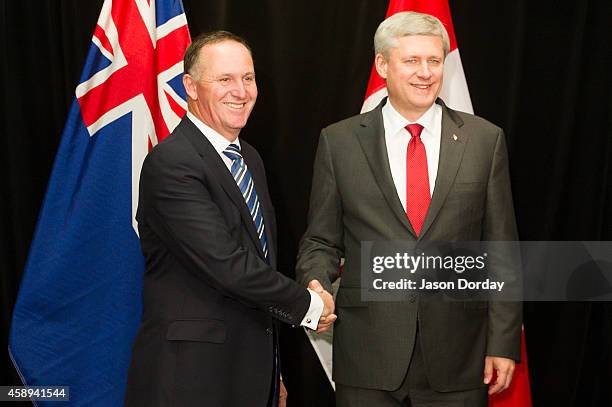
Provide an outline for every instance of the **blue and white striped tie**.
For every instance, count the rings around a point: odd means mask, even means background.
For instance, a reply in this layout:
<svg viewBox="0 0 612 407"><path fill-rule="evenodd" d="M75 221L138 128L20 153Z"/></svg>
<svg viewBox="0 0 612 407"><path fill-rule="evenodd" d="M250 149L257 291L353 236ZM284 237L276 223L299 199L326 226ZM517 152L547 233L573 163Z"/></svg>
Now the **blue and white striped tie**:
<svg viewBox="0 0 612 407"><path fill-rule="evenodd" d="M239 147L234 144L230 144L223 153L233 161L231 168L231 173L239 188L244 198L253 220L258 236L262 250L266 259L268 256L268 246L265 231L264 220L255 186L251 175L241 154Z"/></svg>

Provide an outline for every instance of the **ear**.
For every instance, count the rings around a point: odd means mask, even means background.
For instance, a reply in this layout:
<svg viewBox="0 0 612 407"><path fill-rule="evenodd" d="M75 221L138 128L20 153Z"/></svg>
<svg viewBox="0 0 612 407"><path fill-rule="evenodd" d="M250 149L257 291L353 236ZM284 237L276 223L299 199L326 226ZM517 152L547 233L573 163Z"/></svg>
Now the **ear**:
<svg viewBox="0 0 612 407"><path fill-rule="evenodd" d="M385 58L382 54L378 53L375 57L375 64L376 70L380 77L384 79L388 78L387 77L387 68L388 64L386 59Z"/></svg>
<svg viewBox="0 0 612 407"><path fill-rule="evenodd" d="M183 79L183 84L187 94L188 95L190 99L196 100L198 99L197 95L196 82L191 75L188 74L184 74Z"/></svg>

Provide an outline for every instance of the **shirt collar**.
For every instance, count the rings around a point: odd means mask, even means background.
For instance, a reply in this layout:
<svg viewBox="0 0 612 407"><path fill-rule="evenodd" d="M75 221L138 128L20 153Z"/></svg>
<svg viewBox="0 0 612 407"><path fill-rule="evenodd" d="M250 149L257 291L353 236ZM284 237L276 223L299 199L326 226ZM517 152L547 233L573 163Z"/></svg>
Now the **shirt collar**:
<svg viewBox="0 0 612 407"><path fill-rule="evenodd" d="M421 125L430 133L434 131L435 125L435 117L436 110L439 106L435 103L415 122L411 122L402 116L392 105L390 100L388 99L382 109L383 118L385 122L389 127L391 134L395 134L405 127L409 124L417 123Z"/></svg>
<svg viewBox="0 0 612 407"><path fill-rule="evenodd" d="M227 148L230 144L234 144L241 148L239 138L231 142L200 120L192 113L188 111L187 114L188 119L193 122L196 126L208 140L213 146L219 155L223 156L223 153Z"/></svg>

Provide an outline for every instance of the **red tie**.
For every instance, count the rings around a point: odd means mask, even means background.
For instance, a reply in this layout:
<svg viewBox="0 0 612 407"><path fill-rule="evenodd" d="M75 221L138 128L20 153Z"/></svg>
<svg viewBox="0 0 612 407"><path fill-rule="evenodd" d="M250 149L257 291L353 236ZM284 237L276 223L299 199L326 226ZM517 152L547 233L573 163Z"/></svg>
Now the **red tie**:
<svg viewBox="0 0 612 407"><path fill-rule="evenodd" d="M406 213L417 236L419 235L431 200L429 182L426 152L425 147L420 138L423 127L419 124L410 124L406 127L412 136L408 144L406 156Z"/></svg>

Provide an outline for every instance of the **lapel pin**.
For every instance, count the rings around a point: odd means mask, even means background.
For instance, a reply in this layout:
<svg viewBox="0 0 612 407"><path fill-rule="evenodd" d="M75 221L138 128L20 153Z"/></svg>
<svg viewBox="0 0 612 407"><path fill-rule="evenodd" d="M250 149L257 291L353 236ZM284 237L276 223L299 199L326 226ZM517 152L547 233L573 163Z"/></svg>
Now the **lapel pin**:
<svg viewBox="0 0 612 407"><path fill-rule="evenodd" d="M457 135L455 134L453 134L452 137L454 141L457 141L458 139Z"/></svg>

